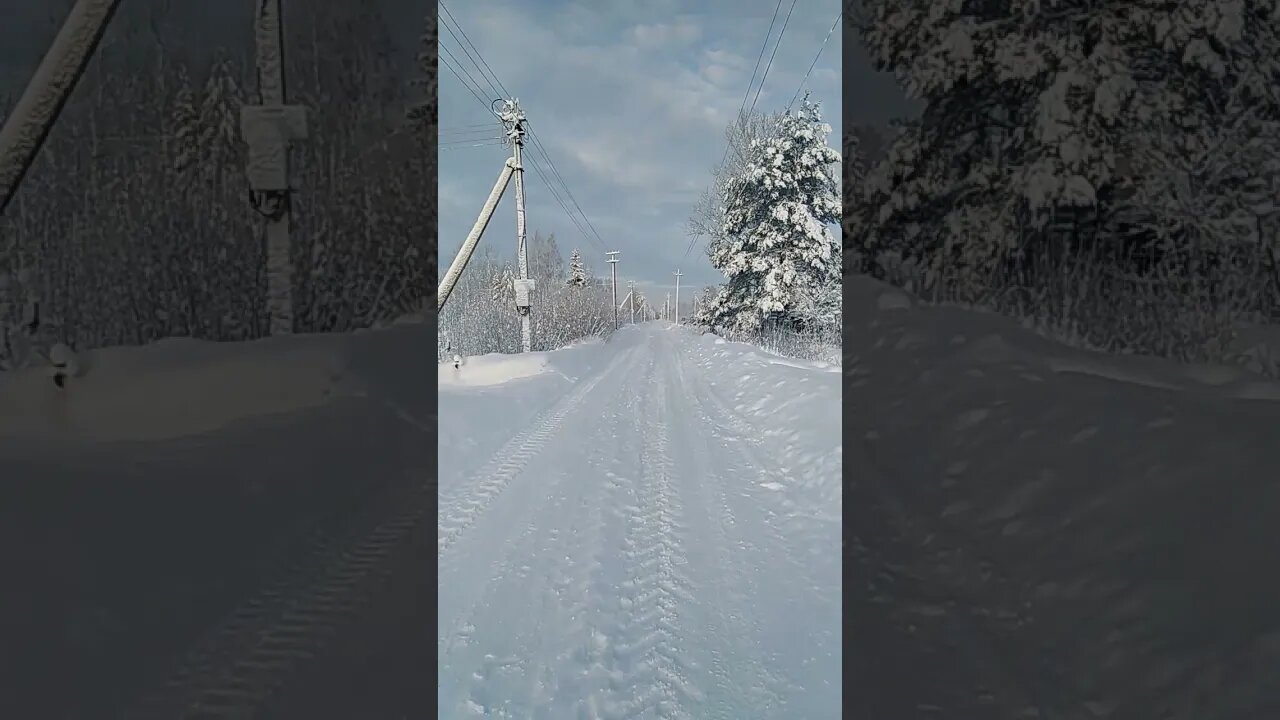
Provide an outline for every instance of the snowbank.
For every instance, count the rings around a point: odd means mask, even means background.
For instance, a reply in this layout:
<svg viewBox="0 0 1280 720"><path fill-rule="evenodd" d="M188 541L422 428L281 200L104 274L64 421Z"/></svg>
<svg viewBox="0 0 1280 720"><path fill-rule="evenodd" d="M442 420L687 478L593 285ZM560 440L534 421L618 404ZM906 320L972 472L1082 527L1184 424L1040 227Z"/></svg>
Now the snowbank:
<svg viewBox="0 0 1280 720"><path fill-rule="evenodd" d="M841 389L840 368L821 361L803 361L776 355L749 344L728 341L716 336L678 328L689 335L680 345L682 352L710 378L712 400L751 426L751 432L776 449L774 459L783 471L774 488L781 494L780 503L786 512L795 513L801 522L815 519L835 523L841 522L842 486Z"/></svg>
<svg viewBox="0 0 1280 720"><path fill-rule="evenodd" d="M165 440L209 433L234 424L316 409L340 397L361 397L372 387L403 376L420 341L409 337L423 332L412 325L346 335L303 335L244 343L215 343L172 338L144 347L105 348L86 353L84 376L69 380L66 389L55 387L47 367L0 374L0 438L56 439L60 441L121 442ZM397 396L395 386L385 388L387 401Z"/></svg>
<svg viewBox="0 0 1280 720"><path fill-rule="evenodd" d="M845 347L855 459L851 473L882 478L883 487L922 524L920 531L937 546L959 541L994 567L984 580L951 568L950 591L992 611L1013 613L1023 623L1018 631L993 630L1036 661L1051 642L1063 675L1052 680L1064 696L1116 708L1114 717L1156 717L1162 709L1200 707L1199 717L1255 717L1267 714L1256 704L1263 671L1280 663L1272 619L1280 588L1265 572L1280 538L1274 519L1280 511L1280 385L1242 368L1185 366L1147 357L1115 357L1064 347L999 316L951 307L923 307L903 300L901 292L863 277L852 280ZM1224 673L1238 676L1231 689L1214 684Z"/></svg>
<svg viewBox="0 0 1280 720"><path fill-rule="evenodd" d="M453 387L476 387L496 385L534 376L548 371L547 361L544 353L532 353L517 355L506 355L496 353L467 359L458 368L451 362L440 364L438 370L438 386L443 389Z"/></svg>
<svg viewBox="0 0 1280 720"><path fill-rule="evenodd" d="M439 462L440 476L446 477L472 469L534 417L552 405L574 382L586 377L608 357L605 343L597 339L590 339L558 350L517 355L492 354L464 358L462 367L454 369L452 362L439 364L437 377L439 424L438 437L442 450ZM626 328L614 337L625 337ZM493 418L502 418L502 422L494 422Z"/></svg>

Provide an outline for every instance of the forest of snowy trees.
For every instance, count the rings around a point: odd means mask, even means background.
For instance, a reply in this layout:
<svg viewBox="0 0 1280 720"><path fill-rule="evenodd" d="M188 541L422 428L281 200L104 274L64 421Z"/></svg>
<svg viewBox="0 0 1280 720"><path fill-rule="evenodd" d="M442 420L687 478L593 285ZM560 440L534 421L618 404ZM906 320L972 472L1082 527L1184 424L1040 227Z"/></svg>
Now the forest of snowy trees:
<svg viewBox="0 0 1280 720"><path fill-rule="evenodd" d="M974 304L1022 317L1057 337L1108 351L1149 353L1188 361L1228 359L1234 329L1242 323L1280 322L1280 206L1280 4L1272 0L1193 0L1173 4L1140 2L966 3L925 0L864 0L858 22L862 41L879 69L892 72L910 96L924 104L920 117L899 124L886 154L846 196L845 238L853 269L910 289L928 300Z"/></svg>
<svg viewBox="0 0 1280 720"><path fill-rule="evenodd" d="M801 334L838 346L841 321L841 244L829 227L841 220L840 153L826 144L831 127L823 122L820 108L806 96L797 108L769 115L743 115L728 129L728 160L690 219L691 232L709 237L707 252L713 266L725 276L725 284L706 291L699 299L696 322L738 338L782 333Z"/></svg>
<svg viewBox="0 0 1280 720"><path fill-rule="evenodd" d="M546 235L536 232L526 241L529 272L535 284L532 318L533 347L535 351L556 349L587 337L607 335L614 328L610 288L597 284L591 268L577 249L573 250L567 265L553 234ZM513 284L516 272L512 253L497 253L492 248L478 251L460 277L438 319L438 360L447 360L454 355L471 356L493 353L521 353L521 334L519 318L516 311Z"/></svg>
<svg viewBox="0 0 1280 720"><path fill-rule="evenodd" d="M13 204L0 222L1 327L20 328L38 304L40 343L63 342L77 348L144 343L167 336L239 341L267 334L262 230L249 205L238 107L257 101L251 28L245 27L245 45L204 59L164 39L153 27L111 29L123 39L105 43L88 67ZM426 49L435 44L435 22L428 22L414 73L395 67L386 20L369 4L318 0L288 19L285 37L289 101L308 107L309 137L295 148L294 246L296 331L303 332L345 331L416 311L431 291L435 248L435 192L426 127L435 110L422 100L434 96ZM0 114L12 106L0 97Z"/></svg>

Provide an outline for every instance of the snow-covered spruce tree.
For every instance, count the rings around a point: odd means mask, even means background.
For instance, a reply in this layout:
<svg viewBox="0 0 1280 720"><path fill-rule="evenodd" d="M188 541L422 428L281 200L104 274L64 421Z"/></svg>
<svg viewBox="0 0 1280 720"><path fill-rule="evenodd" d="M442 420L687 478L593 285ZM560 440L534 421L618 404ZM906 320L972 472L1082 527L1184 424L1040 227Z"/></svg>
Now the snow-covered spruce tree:
<svg viewBox="0 0 1280 720"><path fill-rule="evenodd" d="M692 235L706 239L708 247L723 236L726 185L730 179L740 176L747 170L747 160L751 157L753 144L772 137L777 129L779 115L751 114L744 111L725 129L726 151L724 165L715 171L712 183L696 202L688 222L688 232Z"/></svg>
<svg viewBox="0 0 1280 720"><path fill-rule="evenodd" d="M773 136L752 143L742 172L725 182L724 217L720 237L713 239L709 251L711 262L728 280L707 310L707 319L712 326L754 332L767 321L803 325L806 319L796 312L805 299L821 293L824 286L840 284L840 244L826 226L840 221L841 208L839 191L832 166L840 162L840 153L827 145L826 137L832 129L822 121L819 107L806 97L796 112L779 115Z"/></svg>
<svg viewBox="0 0 1280 720"><path fill-rule="evenodd" d="M572 252L569 263L569 277L566 284L575 287L584 287L588 283L586 270L579 250L575 248Z"/></svg>
<svg viewBox="0 0 1280 720"><path fill-rule="evenodd" d="M871 171L850 223L867 271L954 297L976 298L1012 280L1024 258L1052 251L1062 257L1088 249L1113 258L1130 254L1115 228L1117 216L1129 214L1127 237L1150 238L1151 233L1133 232L1133 209L1163 192L1148 184L1157 179L1155 156L1177 158L1194 137L1226 121L1224 100L1235 89L1275 109L1266 89L1275 85L1276 0L1193 0L1173 5L1155 0L1045 3L1026 0L999 3L868 0L868 21L862 35L878 68L893 71L910 96L925 101L922 117L902 128L886 160ZM1135 156L1135 143L1158 128L1170 140L1146 160ZM1087 232L1046 233L1054 217ZM1137 215L1139 224L1156 216L1153 208ZM1165 236L1186 238L1180 231Z"/></svg>

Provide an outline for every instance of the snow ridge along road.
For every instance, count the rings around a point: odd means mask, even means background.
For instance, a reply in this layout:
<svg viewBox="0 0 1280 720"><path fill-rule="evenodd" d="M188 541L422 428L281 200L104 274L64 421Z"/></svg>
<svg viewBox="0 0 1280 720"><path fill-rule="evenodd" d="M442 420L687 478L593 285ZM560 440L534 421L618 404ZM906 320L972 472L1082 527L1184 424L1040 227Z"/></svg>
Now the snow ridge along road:
<svg viewBox="0 0 1280 720"><path fill-rule="evenodd" d="M544 353L549 372L496 385L442 389L442 422L492 430L500 423L508 440L473 472L441 478L439 557L439 713L445 717L620 718L838 718L840 710L839 375L658 321L622 329L609 342ZM536 394L557 396L541 414L527 410L496 417L493 407L527 408ZM832 468L818 457L838 459L829 477L808 476L789 468ZM467 452L456 444L441 443L441 454ZM460 398L479 399L471 413Z"/></svg>

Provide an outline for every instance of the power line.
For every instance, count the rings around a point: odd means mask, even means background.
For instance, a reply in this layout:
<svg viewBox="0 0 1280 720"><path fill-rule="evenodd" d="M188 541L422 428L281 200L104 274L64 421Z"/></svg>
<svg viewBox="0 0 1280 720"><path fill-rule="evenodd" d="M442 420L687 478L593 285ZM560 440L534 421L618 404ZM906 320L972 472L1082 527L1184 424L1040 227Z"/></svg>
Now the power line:
<svg viewBox="0 0 1280 720"><path fill-rule="evenodd" d="M437 144L441 146L457 144L462 144L474 142L497 141L502 141L505 139L500 136L491 135L487 136L470 137L456 138L450 138L438 140Z"/></svg>
<svg viewBox="0 0 1280 720"><path fill-rule="evenodd" d="M446 68L450 70L464 87L484 106L489 110L489 107L477 91L464 79L463 75L470 76L464 71L460 72L448 61L452 56L447 47L442 44L439 46L445 54L439 56L440 60L445 64ZM456 59L452 62L457 63Z"/></svg>
<svg viewBox="0 0 1280 720"><path fill-rule="evenodd" d="M480 63L454 31L452 27L447 23L442 23L459 47L479 73L481 77L493 92L496 95L500 94L498 89L489 79L482 68ZM481 86L478 81L477 87ZM457 21L454 21L455 26Z"/></svg>
<svg viewBox="0 0 1280 720"><path fill-rule="evenodd" d="M787 106L788 111L794 104L814 68L833 32L843 16L843 8L838 14L813 60L801 81L799 86Z"/></svg>
<svg viewBox="0 0 1280 720"><path fill-rule="evenodd" d="M604 241L597 232L569 189L566 182L540 140L536 135L530 126L529 134L533 143L543 155L552 169L552 171L562 184L566 193L594 235L603 245Z"/></svg>
<svg viewBox="0 0 1280 720"><path fill-rule="evenodd" d="M581 234L603 252L607 250L601 242L592 236L575 216L557 190L554 184L548 178L536 161L531 152L527 157L530 166L546 185L553 198ZM531 147L531 151L535 149Z"/></svg>
<svg viewBox="0 0 1280 720"><path fill-rule="evenodd" d="M752 74L740 105L737 115L741 117L746 108L747 98L751 96L751 92L762 59L767 48L782 4L782 0L778 0L769 27L763 40L754 65ZM681 261L685 260L701 235L695 233L691 238L690 242L682 256ZM718 167L723 168L727 159L731 143L727 140ZM781 31L778 39L781 40ZM762 77L761 87L764 81Z"/></svg>
<svg viewBox="0 0 1280 720"><path fill-rule="evenodd" d="M438 137L438 142L444 142L474 139L486 139L492 137L501 137L494 128L480 130L463 133L448 133L450 134L441 133Z"/></svg>
<svg viewBox="0 0 1280 720"><path fill-rule="evenodd" d="M752 112L757 102L770 69L788 25L793 10L798 0L793 0L783 24L771 55L766 67L759 86L758 86L750 108L748 114Z"/></svg>
<svg viewBox="0 0 1280 720"><path fill-rule="evenodd" d="M500 147L506 144L505 142L500 141L496 142L490 142L471 144L438 145L437 150L448 150L465 148L470 147Z"/></svg>
<svg viewBox="0 0 1280 720"><path fill-rule="evenodd" d="M465 134L477 132L490 132L496 130L500 124L493 122L478 124L468 126L446 127L439 127L438 134Z"/></svg>
<svg viewBox="0 0 1280 720"><path fill-rule="evenodd" d="M585 231L556 190L555 185L530 157L530 165L541 177L551 193L578 229L590 241L594 240L601 248L605 247L604 241L582 209L548 151L526 121L527 132L532 144L531 150L536 148L549 167L552 175L558 181L563 194L576 209L589 232ZM439 2L440 6L448 20L445 24L447 31L475 67L490 89L504 97L513 97L501 81L444 2ZM483 103L479 95L483 93L480 81L476 80L469 70L462 68L461 74L470 79L479 92L472 92ZM461 68L461 62L450 53L454 61Z"/></svg>
<svg viewBox="0 0 1280 720"><path fill-rule="evenodd" d="M448 9L446 4L441 0L439 4L449 19L466 40L466 41L476 53L484 67L486 68L501 91L504 97L512 97L512 94L508 92L496 75L482 57L478 50L470 40L461 26L452 15Z"/></svg>
<svg viewBox="0 0 1280 720"><path fill-rule="evenodd" d="M763 41L754 66L752 75L740 106L738 113L740 115L745 108L747 99L750 95L761 60L766 49L781 6L782 0L778 0L769 28ZM723 166L727 156L729 146L727 141L725 151L720 162L720 166Z"/></svg>
<svg viewBox="0 0 1280 720"><path fill-rule="evenodd" d="M792 0L792 3L785 18L776 40L768 62L755 93L750 107L747 111L748 116L753 112L761 93L768 74L780 46L781 41L789 24L789 20L797 3L797 0ZM689 255L700 236L699 234L694 234L682 258L682 262ZM824 48L831 34L843 13L843 7L842 10L837 16L836 22L829 31L826 39L824 39L822 46ZM802 88L818 59L816 55L815 58L804 78L801 82ZM730 147L726 142L726 147L721 162L722 168L727 157ZM768 33L765 40L765 44L762 48L768 44ZM750 95L750 83L747 91ZM781 0L779 0L778 8L780 8ZM818 55L823 51L820 47ZM775 21L776 17L777 9L775 9ZM786 108L790 110L790 103ZM741 106L739 111L740 115L742 111ZM758 66L759 58L756 62ZM796 99L793 97L792 102ZM770 32L772 27L771 22Z"/></svg>

